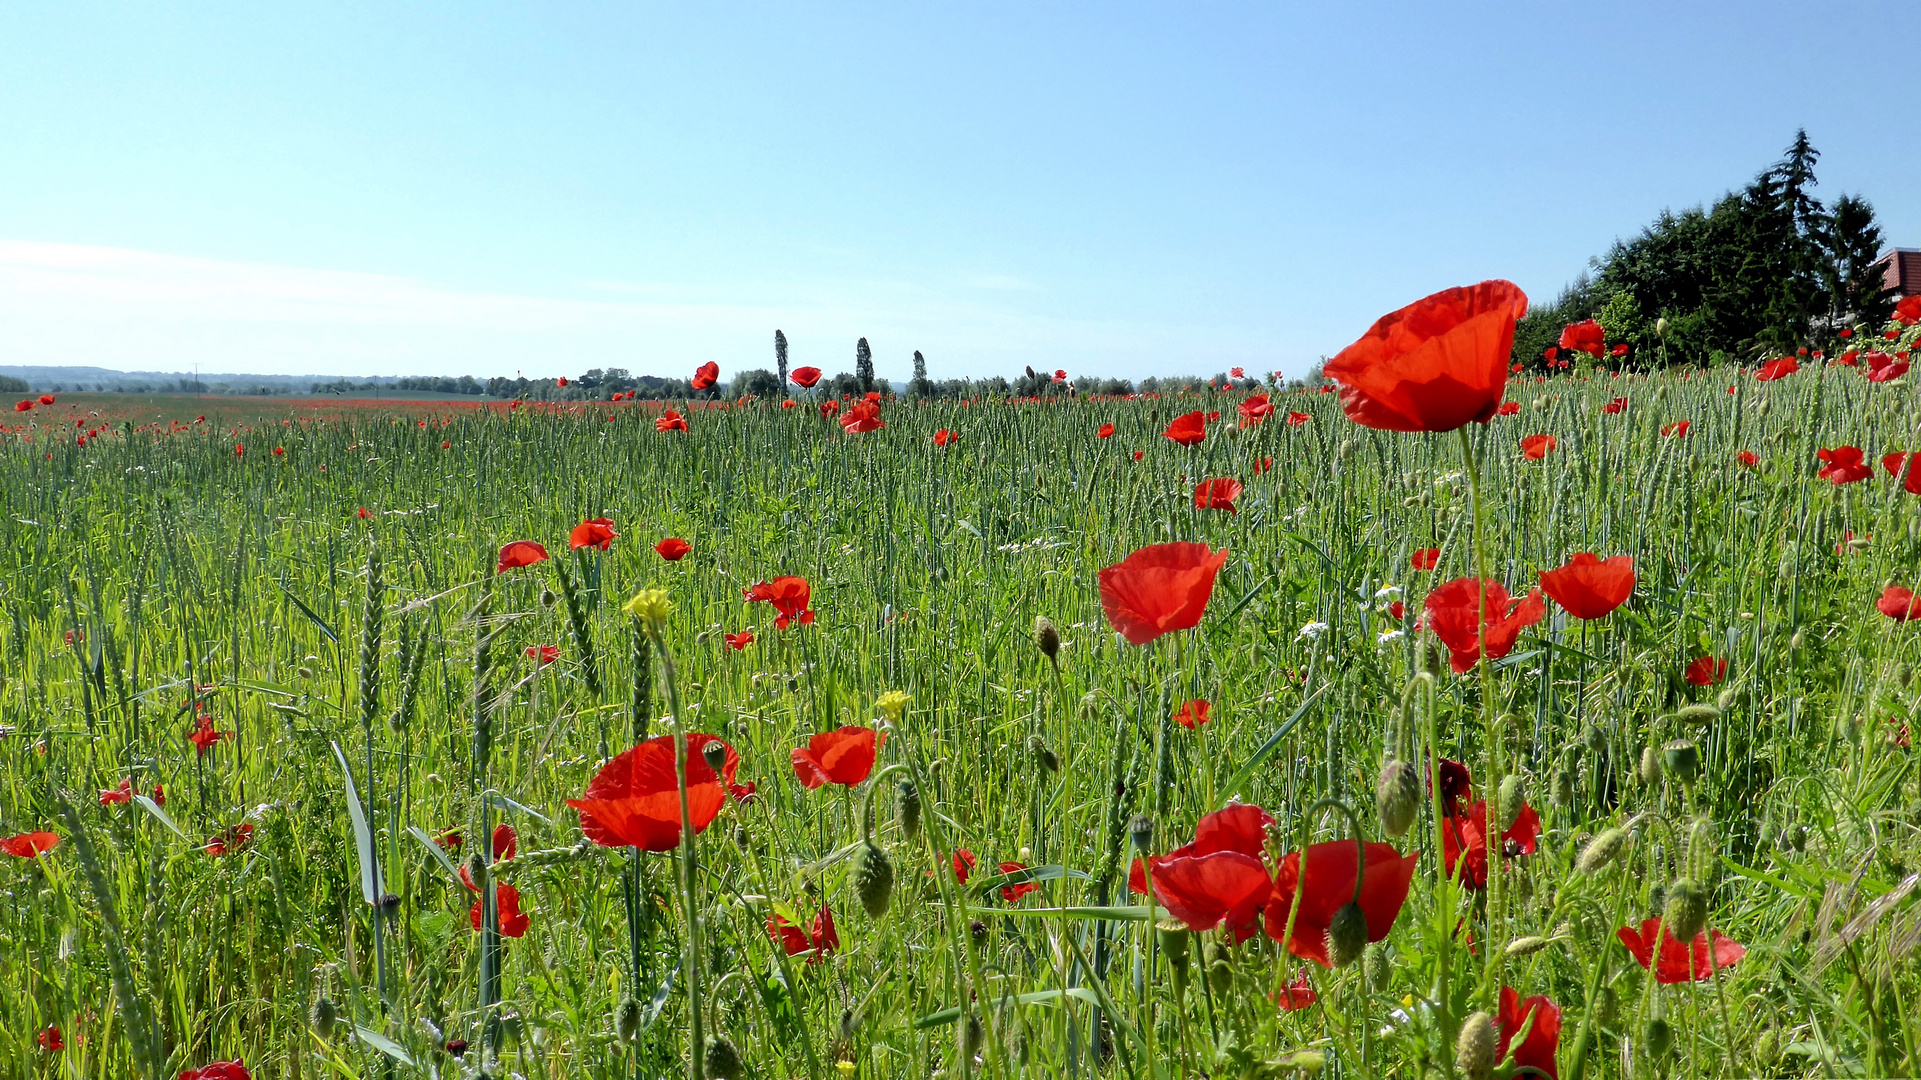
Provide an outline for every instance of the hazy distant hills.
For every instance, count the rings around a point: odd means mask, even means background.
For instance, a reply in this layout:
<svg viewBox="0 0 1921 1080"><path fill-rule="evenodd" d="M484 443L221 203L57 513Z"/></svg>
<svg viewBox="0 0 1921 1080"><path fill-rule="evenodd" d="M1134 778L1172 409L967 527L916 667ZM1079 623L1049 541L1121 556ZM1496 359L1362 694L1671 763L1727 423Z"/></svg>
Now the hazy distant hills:
<svg viewBox="0 0 1921 1080"><path fill-rule="evenodd" d="M331 375L204 374L188 372L123 371L89 366L48 366L0 365L0 376L24 380L32 390L41 392L118 391L124 392L281 393L312 392L315 387L349 382L357 386L389 386L398 382L398 376L344 378Z"/></svg>

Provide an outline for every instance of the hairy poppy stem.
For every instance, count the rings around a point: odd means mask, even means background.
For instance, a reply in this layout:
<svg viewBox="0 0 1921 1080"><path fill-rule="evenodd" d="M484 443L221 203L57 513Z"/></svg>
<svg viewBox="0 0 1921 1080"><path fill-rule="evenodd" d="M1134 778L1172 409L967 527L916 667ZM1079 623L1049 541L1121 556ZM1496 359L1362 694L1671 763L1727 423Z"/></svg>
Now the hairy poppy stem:
<svg viewBox="0 0 1921 1080"><path fill-rule="evenodd" d="M1476 628L1482 720L1487 741L1488 780L1495 793L1490 805L1490 821L1506 822L1505 809L1501 804L1499 786L1504 775L1504 737L1494 707L1492 678L1487 647L1488 587L1483 501L1477 460L1469 433L1464 425L1457 429L1470 486L1478 615ZM1488 938L1487 976L1482 983L1494 994L1503 983L1505 910L1502 874L1505 852L1503 844L1492 856L1488 877L1486 930Z"/></svg>
<svg viewBox="0 0 1921 1080"><path fill-rule="evenodd" d="M679 873L686 928L683 952L683 965L686 971L690 1028L690 1048L687 1072L689 1080L704 1080L704 1040L702 1008L701 935L696 876L694 868L695 840L687 781L688 752L685 721L679 696L676 671L657 622L648 621L648 633L659 659L673 717L673 748L680 817Z"/></svg>

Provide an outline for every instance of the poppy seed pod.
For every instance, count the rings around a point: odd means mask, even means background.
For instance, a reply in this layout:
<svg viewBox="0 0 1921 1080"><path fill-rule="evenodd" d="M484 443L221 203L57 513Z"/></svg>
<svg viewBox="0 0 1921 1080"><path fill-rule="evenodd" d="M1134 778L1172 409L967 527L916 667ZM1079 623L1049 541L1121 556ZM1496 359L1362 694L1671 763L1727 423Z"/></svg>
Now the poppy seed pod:
<svg viewBox="0 0 1921 1080"><path fill-rule="evenodd" d="M1678 739L1669 742L1663 747L1662 762L1666 772L1685 785L1692 785L1698 776L1700 763L1698 746L1690 740Z"/></svg>
<svg viewBox="0 0 1921 1080"><path fill-rule="evenodd" d="M1179 982L1184 985L1189 971L1189 954L1190 932L1184 923L1174 920L1165 920L1155 924L1160 948Z"/></svg>
<svg viewBox="0 0 1921 1080"><path fill-rule="evenodd" d="M1656 1017L1648 1021L1644 1031L1642 1047L1647 1056L1653 1059L1661 1059L1667 1057L1673 1047L1673 1035L1672 1028L1664 1018Z"/></svg>
<svg viewBox="0 0 1921 1080"><path fill-rule="evenodd" d="M1137 814L1130 819L1128 829L1130 840L1137 852L1144 856L1150 854L1153 836L1153 823L1147 816Z"/></svg>
<svg viewBox="0 0 1921 1080"><path fill-rule="evenodd" d="M1603 831L1594 837L1581 852L1577 860L1577 868L1584 875L1593 875L1615 862L1623 855L1627 847L1628 833L1624 828L1614 827Z"/></svg>
<svg viewBox="0 0 1921 1080"><path fill-rule="evenodd" d="M1513 827L1521 812L1525 802L1522 778L1517 774L1509 774L1502 780L1498 790L1498 806L1501 831L1504 833Z"/></svg>
<svg viewBox="0 0 1921 1080"><path fill-rule="evenodd" d="M742 1073L742 1063L736 1047L723 1035L708 1036L704 1057L705 1072L709 1076L725 1080L737 1080Z"/></svg>
<svg viewBox="0 0 1921 1080"><path fill-rule="evenodd" d="M310 1009L309 1022L317 1037L324 1041L331 1041L339 1018L339 1009L331 999L323 995L316 999Z"/></svg>
<svg viewBox="0 0 1921 1080"><path fill-rule="evenodd" d="M1708 903L1705 891L1690 878L1682 878L1676 880L1668 889L1663 908L1663 919L1669 934L1679 942L1691 942L1707 925Z"/></svg>
<svg viewBox="0 0 1921 1080"><path fill-rule="evenodd" d="M909 841L916 840L920 832L922 808L921 797L917 786L910 778L902 777L897 788L897 819L903 833Z"/></svg>
<svg viewBox="0 0 1921 1080"><path fill-rule="evenodd" d="M1033 627L1033 638L1038 649L1051 661L1055 661L1061 644L1059 632L1051 620L1042 615L1036 615Z"/></svg>
<svg viewBox="0 0 1921 1080"><path fill-rule="evenodd" d="M1456 1047L1456 1066L1471 1080L1482 1080L1490 1074L1494 1066L1497 1051L1495 1026L1490 1015L1484 1011L1475 1011L1463 1024L1458 1035Z"/></svg>
<svg viewBox="0 0 1921 1080"><path fill-rule="evenodd" d="M878 919L886 914L893 889L895 873L891 861L884 850L868 841L857 851L853 870L855 890L862 907L870 917Z"/></svg>
<svg viewBox="0 0 1921 1080"><path fill-rule="evenodd" d="M1332 967L1341 968L1348 966L1360 958L1365 950L1369 933L1365 911L1357 904L1351 901L1337 911L1330 922L1326 934L1327 956Z"/></svg>
<svg viewBox="0 0 1921 1080"><path fill-rule="evenodd" d="M1645 785L1652 786L1659 784L1663 777L1662 756L1651 744L1643 749L1640 761L1639 774L1640 778Z"/></svg>
<svg viewBox="0 0 1921 1080"><path fill-rule="evenodd" d="M1377 787L1377 807L1384 831L1388 836L1397 837L1404 835L1417 819L1421 797L1419 770L1413 763L1404 761L1389 761L1383 767Z"/></svg>
<svg viewBox="0 0 1921 1080"><path fill-rule="evenodd" d="M702 756L706 764L717 774L722 773L725 765L727 748L726 744L717 739L706 742L702 749Z"/></svg>

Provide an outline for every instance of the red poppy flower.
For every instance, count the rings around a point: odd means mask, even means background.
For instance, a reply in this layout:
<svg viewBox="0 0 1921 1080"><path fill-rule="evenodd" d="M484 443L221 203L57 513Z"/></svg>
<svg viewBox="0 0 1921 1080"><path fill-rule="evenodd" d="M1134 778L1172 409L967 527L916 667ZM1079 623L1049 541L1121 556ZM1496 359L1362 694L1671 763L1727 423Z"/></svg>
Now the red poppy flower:
<svg viewBox="0 0 1921 1080"><path fill-rule="evenodd" d="M735 634L727 634L723 636L727 646L737 651L744 650L746 646L755 640L754 633L750 630L745 630Z"/></svg>
<svg viewBox="0 0 1921 1080"><path fill-rule="evenodd" d="M1905 326L1911 326L1921 321L1921 294L1906 297L1897 302L1892 315L1893 320Z"/></svg>
<svg viewBox="0 0 1921 1080"><path fill-rule="evenodd" d="M1205 481L1195 487L1194 494L1194 507L1202 509L1224 509L1231 513L1237 512L1234 503L1244 489L1239 481L1229 478L1218 478Z"/></svg>
<svg viewBox="0 0 1921 1080"><path fill-rule="evenodd" d="M1684 670L1684 678L1690 684L1701 687L1711 686L1719 682L1726 676L1727 661L1708 656L1701 656L1690 662Z"/></svg>
<svg viewBox="0 0 1921 1080"><path fill-rule="evenodd" d="M132 788L130 778L124 779L118 788L102 790L99 795L99 804L103 806L129 804L132 798Z"/></svg>
<svg viewBox="0 0 1921 1080"><path fill-rule="evenodd" d="M1605 331L1601 324L1591 318L1580 322L1565 326L1558 343L1560 348L1586 353L1598 359L1603 354L1605 342Z"/></svg>
<svg viewBox="0 0 1921 1080"><path fill-rule="evenodd" d="M962 848L956 850L951 857L952 869L957 883L964 885L977 864L977 856L969 849Z"/></svg>
<svg viewBox="0 0 1921 1080"><path fill-rule="evenodd" d="M1532 1068L1554 1080L1558 1080L1556 1064L1562 1017L1561 1010L1549 997L1537 995L1522 999L1514 988L1503 986L1496 1017L1496 1026L1499 1038L1496 1055L1496 1061L1506 1060L1512 1049L1515 1069ZM1529 1033L1519 1046L1514 1046L1513 1041L1525 1025Z"/></svg>
<svg viewBox="0 0 1921 1080"><path fill-rule="evenodd" d="M1286 417L1286 421L1289 426L1301 426L1306 424L1312 420L1311 414L1295 411L1290 411Z"/></svg>
<svg viewBox="0 0 1921 1080"><path fill-rule="evenodd" d="M1663 436L1684 437L1689 433L1690 421L1682 420L1664 426L1659 430Z"/></svg>
<svg viewBox="0 0 1921 1080"><path fill-rule="evenodd" d="M55 404L56 400L55 396L51 394L43 394L38 399L39 405L48 406Z"/></svg>
<svg viewBox="0 0 1921 1080"><path fill-rule="evenodd" d="M523 937L530 925L530 917L519 910L519 892L514 886L503 883L496 883L496 903L499 931L503 937L516 938ZM470 925L475 932L482 930L483 901L477 899L470 909Z"/></svg>
<svg viewBox="0 0 1921 1080"><path fill-rule="evenodd" d="M221 857L231 854L236 854L250 847L256 827L251 823L240 823L229 828L209 839L204 849L210 857Z"/></svg>
<svg viewBox="0 0 1921 1080"><path fill-rule="evenodd" d="M1854 367L1858 366L1860 352L1856 350L1851 350L1843 353L1832 362L1836 365Z"/></svg>
<svg viewBox="0 0 1921 1080"><path fill-rule="evenodd" d="M54 833L43 831L37 831L0 839L0 850L16 858L36 858L43 852L51 850L59 844L60 838Z"/></svg>
<svg viewBox="0 0 1921 1080"><path fill-rule="evenodd" d="M1826 464L1816 473L1820 478L1828 480L1837 486L1869 479L1872 474L1871 467L1864 463L1862 450L1852 446L1842 446L1837 448L1817 450L1816 458Z"/></svg>
<svg viewBox="0 0 1921 1080"><path fill-rule="evenodd" d="M1461 884L1476 891L1486 887L1489 869L1486 801L1476 801L1468 808L1465 814L1456 813L1446 818L1443 828L1443 852L1446 873L1454 874L1456 862L1465 850L1465 861L1461 871ZM1541 824L1538 814L1531 806L1524 803L1513 825L1502 834L1503 859L1533 853L1537 850Z"/></svg>
<svg viewBox="0 0 1921 1080"><path fill-rule="evenodd" d="M1058 383L1064 383L1067 378L1067 372L1063 369L1059 369L1054 372L1053 377L1053 382Z"/></svg>
<svg viewBox="0 0 1921 1080"><path fill-rule="evenodd" d="M1602 407L1603 414L1618 414L1624 411L1628 405L1628 399L1624 397L1617 397L1612 399Z"/></svg>
<svg viewBox="0 0 1921 1080"><path fill-rule="evenodd" d="M1253 471L1255 475L1259 475L1263 474L1271 469L1273 464L1273 457L1263 457L1256 460L1253 464Z"/></svg>
<svg viewBox="0 0 1921 1080"><path fill-rule="evenodd" d="M688 431L689 427L687 421L677 410L667 409L655 422L657 432Z"/></svg>
<svg viewBox="0 0 1921 1080"><path fill-rule="evenodd" d="M834 416L839 412L840 404L838 400L830 400L819 403L820 416L824 419Z"/></svg>
<svg viewBox="0 0 1921 1080"><path fill-rule="evenodd" d="M786 629L797 620L801 626L814 623L815 613L809 608L811 589L806 579L798 576L783 576L768 582L757 583L745 591L745 598L751 602L771 602L778 613L775 625L779 629Z"/></svg>
<svg viewBox="0 0 1921 1080"><path fill-rule="evenodd" d="M38 1032L37 1041L42 1051L51 1053L63 1050L65 1046L61 1029L56 1025L50 1025Z"/></svg>
<svg viewBox="0 0 1921 1080"><path fill-rule="evenodd" d="M790 375L793 382L803 388L812 388L817 384L823 374L820 369L809 366L803 366L793 369Z"/></svg>
<svg viewBox="0 0 1921 1080"><path fill-rule="evenodd" d="M1478 583L1472 578L1461 578L1439 586L1426 598L1424 621L1451 651L1451 667L1456 674L1468 672L1481 657L1483 636L1488 659L1507 657L1522 630L1541 621L1546 612L1538 586L1522 598L1511 598L1504 585L1491 579ZM1485 597L1485 625L1481 625L1483 597Z"/></svg>
<svg viewBox="0 0 1921 1080"><path fill-rule="evenodd" d="M1625 357L1629 354L1630 348L1626 343L1618 343L1610 351L1610 355L1617 358Z"/></svg>
<svg viewBox="0 0 1921 1080"><path fill-rule="evenodd" d="M220 740L231 737L231 732L217 731L213 729L213 717L201 711L197 716L195 730L187 737L194 744L199 755L204 755Z"/></svg>
<svg viewBox="0 0 1921 1080"><path fill-rule="evenodd" d="M678 847L682 825L672 736L656 736L617 756L599 771L581 799L566 801L579 812L583 835L600 846L632 847L661 853ZM727 797L722 783L732 783L740 759L736 749L710 734L686 733L686 777L691 822L696 835L713 822ZM718 775L706 762L703 751L710 742L720 742L726 751L722 769Z"/></svg>
<svg viewBox="0 0 1921 1080"><path fill-rule="evenodd" d="M524 655L537 661L538 666L544 667L555 662L558 658L558 647L551 645L542 645L540 646L528 646L524 651Z"/></svg>
<svg viewBox="0 0 1921 1080"><path fill-rule="evenodd" d="M1276 411L1267 394L1250 395L1238 404L1237 411L1247 421L1258 424Z"/></svg>
<svg viewBox="0 0 1921 1080"><path fill-rule="evenodd" d="M156 784L153 789L151 797L153 802L158 806L164 807L166 800L164 785L160 784Z"/></svg>
<svg viewBox="0 0 1921 1080"><path fill-rule="evenodd" d="M1525 457L1530 460L1540 460L1558 447L1558 441L1553 435L1537 434L1525 437L1520 440L1520 446Z"/></svg>
<svg viewBox="0 0 1921 1080"><path fill-rule="evenodd" d="M719 375L718 363L710 361L699 366L691 380L691 388L697 391L709 389L717 383Z"/></svg>
<svg viewBox="0 0 1921 1080"><path fill-rule="evenodd" d="M863 782L873 770L878 750L885 744L886 734L868 727L847 725L833 731L812 735L807 746L793 749L790 754L795 775L807 790L816 790L829 782L850 787Z"/></svg>
<svg viewBox="0 0 1921 1080"><path fill-rule="evenodd" d="M958 437L957 433L947 429L940 429L935 434L933 438L934 445L938 447L944 447L955 441Z"/></svg>
<svg viewBox="0 0 1921 1080"><path fill-rule="evenodd" d="M1417 550L1411 555L1410 562L1412 569L1419 571L1431 571L1437 567L1440 559L1440 548L1425 548Z"/></svg>
<svg viewBox="0 0 1921 1080"><path fill-rule="evenodd" d="M1909 360L1877 351L1868 351L1863 357L1869 367L1865 377L1871 382L1880 383L1889 382L1906 374L1910 365Z"/></svg>
<svg viewBox="0 0 1921 1080"><path fill-rule="evenodd" d="M1004 902L1011 904L1017 903L1023 897L1040 889L1039 882L1026 881L1004 886L999 891ZM1011 875L1030 868L1018 862L999 862L998 867L1001 875Z"/></svg>
<svg viewBox="0 0 1921 1080"><path fill-rule="evenodd" d="M839 422L844 432L851 434L856 433L866 433L886 428L886 423L880 419L879 402L868 400L857 403L847 410Z"/></svg>
<svg viewBox="0 0 1921 1080"><path fill-rule="evenodd" d="M1518 402L1507 401L1500 404L1497 410L1497 415L1513 415L1519 412L1520 406Z"/></svg>
<svg viewBox="0 0 1921 1080"><path fill-rule="evenodd" d="M556 378L556 385L560 388L566 388L569 384L569 379L565 376Z"/></svg>
<svg viewBox="0 0 1921 1080"><path fill-rule="evenodd" d="M807 928L796 926L777 914L770 916L767 924L770 937L781 946L784 953L789 956L807 955L807 964L813 964L837 951L840 944L831 912L824 901L817 914Z"/></svg>
<svg viewBox="0 0 1921 1080"><path fill-rule="evenodd" d="M34 402L27 400L23 400L16 403L15 408L16 412L22 412L31 411L34 407Z"/></svg>
<svg viewBox="0 0 1921 1080"><path fill-rule="evenodd" d="M239 1059L231 1061L210 1063L201 1067L184 1071L179 1074L178 1080L251 1080L251 1074Z"/></svg>
<svg viewBox="0 0 1921 1080"><path fill-rule="evenodd" d="M609 550L612 541L618 537L618 533L614 531L612 519L603 517L585 520L573 528L570 534L571 549L579 549L585 547L595 547L603 551Z"/></svg>
<svg viewBox="0 0 1921 1080"><path fill-rule="evenodd" d="M1736 457L1738 464L1745 468L1753 469L1757 467L1759 462L1758 455L1751 451L1745 450L1737 451Z"/></svg>
<svg viewBox="0 0 1921 1080"><path fill-rule="evenodd" d="M1703 931L1697 934L1689 946L1685 946L1668 933L1661 919L1653 918L1643 921L1638 931L1629 927L1618 928L1617 936L1642 967L1651 969L1660 983L1669 984L1709 980L1717 971L1734 967L1747 952L1742 945L1716 931Z"/></svg>
<svg viewBox="0 0 1921 1080"><path fill-rule="evenodd" d="M528 540L521 540L509 543L500 549L496 571L498 573L511 569L529 566L548 559L549 555L543 546L537 542Z"/></svg>
<svg viewBox="0 0 1921 1080"><path fill-rule="evenodd" d="M1910 589L1898 586L1889 586L1876 602L1876 608L1884 615L1897 621L1906 621L1921 618L1921 602Z"/></svg>
<svg viewBox="0 0 1921 1080"><path fill-rule="evenodd" d="M1306 1008L1317 1002L1318 997L1309 980L1307 971L1304 967L1294 982L1281 988L1271 999L1282 1012L1290 1012Z"/></svg>
<svg viewBox="0 0 1921 1080"><path fill-rule="evenodd" d="M286 452L283 446L275 446L272 451L272 456L284 457Z"/></svg>
<svg viewBox="0 0 1921 1080"><path fill-rule="evenodd" d="M1391 619L1397 622L1401 622L1405 620L1405 604L1401 601L1393 601L1388 606L1388 613Z"/></svg>
<svg viewBox="0 0 1921 1080"><path fill-rule="evenodd" d="M795 400L789 398L783 400L781 406L784 410L796 408L798 404Z"/></svg>
<svg viewBox="0 0 1921 1080"><path fill-rule="evenodd" d="M1780 379L1799 370L1799 366L1797 358L1793 356L1784 356L1764 363L1757 372L1755 377L1757 381L1766 382Z"/></svg>
<svg viewBox="0 0 1921 1080"><path fill-rule="evenodd" d="M1240 379L1244 377L1245 373L1243 367L1236 366L1229 369L1229 373L1230 377L1236 379Z"/></svg>
<svg viewBox="0 0 1921 1080"><path fill-rule="evenodd" d="M1204 440L1206 435L1204 412L1194 411L1175 418L1163 432L1165 438L1184 446L1193 446Z"/></svg>
<svg viewBox="0 0 1921 1080"><path fill-rule="evenodd" d="M1598 619L1618 608L1633 592L1637 579L1632 557L1623 555L1601 560L1591 552L1576 553L1563 567L1538 575L1542 589L1574 617L1585 620Z"/></svg>
<svg viewBox="0 0 1921 1080"><path fill-rule="evenodd" d="M685 540L675 537L667 537L659 541L654 547L657 553L664 559L668 561L677 561L686 555L691 551L691 545Z"/></svg>
<svg viewBox="0 0 1921 1080"><path fill-rule="evenodd" d="M235 457L244 457L245 452L245 448L243 444L236 444L234 448Z"/></svg>
<svg viewBox="0 0 1921 1080"><path fill-rule="evenodd" d="M1312 845L1306 849L1306 879L1291 937L1285 943L1289 953L1331 968L1326 951L1327 931L1337 911L1354 901L1356 876L1360 870L1355 842L1342 840ZM1360 903L1368 929L1368 942L1378 942L1387 936L1403 905L1418 859L1418 853L1403 857L1392 845L1381 843L1366 843ZM1301 874L1301 853L1287 855L1277 876L1265 913L1265 929L1270 938L1282 941Z"/></svg>
<svg viewBox="0 0 1921 1080"><path fill-rule="evenodd" d="M1144 458L1144 451L1137 450L1132 453L1132 459L1137 462Z"/></svg>
<svg viewBox="0 0 1921 1080"><path fill-rule="evenodd" d="M1171 717L1174 722L1187 729L1191 730L1209 722L1211 706L1206 699L1193 699L1184 703Z"/></svg>
<svg viewBox="0 0 1921 1080"><path fill-rule="evenodd" d="M1143 645L1166 633L1188 629L1198 624L1212 592L1216 575L1230 553L1225 549L1211 553L1206 544L1181 542L1148 546L1134 552L1120 563L1101 570L1098 576L1102 606L1110 624L1132 644Z"/></svg>
<svg viewBox="0 0 1921 1080"><path fill-rule="evenodd" d="M1105 423L1097 430L1097 437L1103 439L1110 438L1115 432L1115 426L1111 423Z"/></svg>
<svg viewBox="0 0 1921 1080"><path fill-rule="evenodd" d="M372 513L368 508L362 507L358 507L356 513L357 517L364 520L371 518Z"/></svg>
<svg viewBox="0 0 1921 1080"><path fill-rule="evenodd" d="M1151 860L1153 895L1169 914L1195 932L1207 932L1223 926L1233 933L1236 941L1243 941L1257 930L1263 906L1271 897L1272 885L1266 865L1256 856L1237 851L1218 851L1192 855L1171 854Z"/></svg>
<svg viewBox="0 0 1921 1080"><path fill-rule="evenodd" d="M1550 346L1543 350L1542 356L1545 361L1551 363L1557 359L1559 352L1558 347Z"/></svg>
<svg viewBox="0 0 1921 1080"><path fill-rule="evenodd" d="M1437 293L1381 318L1357 341L1324 365L1325 376L1342 383L1341 404L1349 418L1365 426L1398 431L1451 431L1471 421L1485 422L1493 416L1504 394L1515 321L1527 312L1526 295L1509 281L1490 281Z"/></svg>

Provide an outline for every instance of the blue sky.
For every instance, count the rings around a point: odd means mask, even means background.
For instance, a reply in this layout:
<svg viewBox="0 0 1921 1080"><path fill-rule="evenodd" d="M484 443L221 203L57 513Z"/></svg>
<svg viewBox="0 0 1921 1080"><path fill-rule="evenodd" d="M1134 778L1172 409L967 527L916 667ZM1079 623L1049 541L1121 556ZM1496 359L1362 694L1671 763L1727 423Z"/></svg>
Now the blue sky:
<svg viewBox="0 0 1921 1080"><path fill-rule="evenodd" d="M1545 302L1614 238L1746 181L1805 127L1823 153L1818 194L1865 193L1894 243L1921 247L1921 67L1889 41L1914 29L1912 3L1667 3L728 5L565 4L12 4L0 12L0 363L210 371L565 375L607 365L660 374L770 366L776 326L792 339L794 361L842 371L865 334L881 374L903 379L918 348L936 377L1062 367L1078 375L1210 374L1232 366L1297 373L1356 338L1377 315L1441 287L1501 276Z"/></svg>

